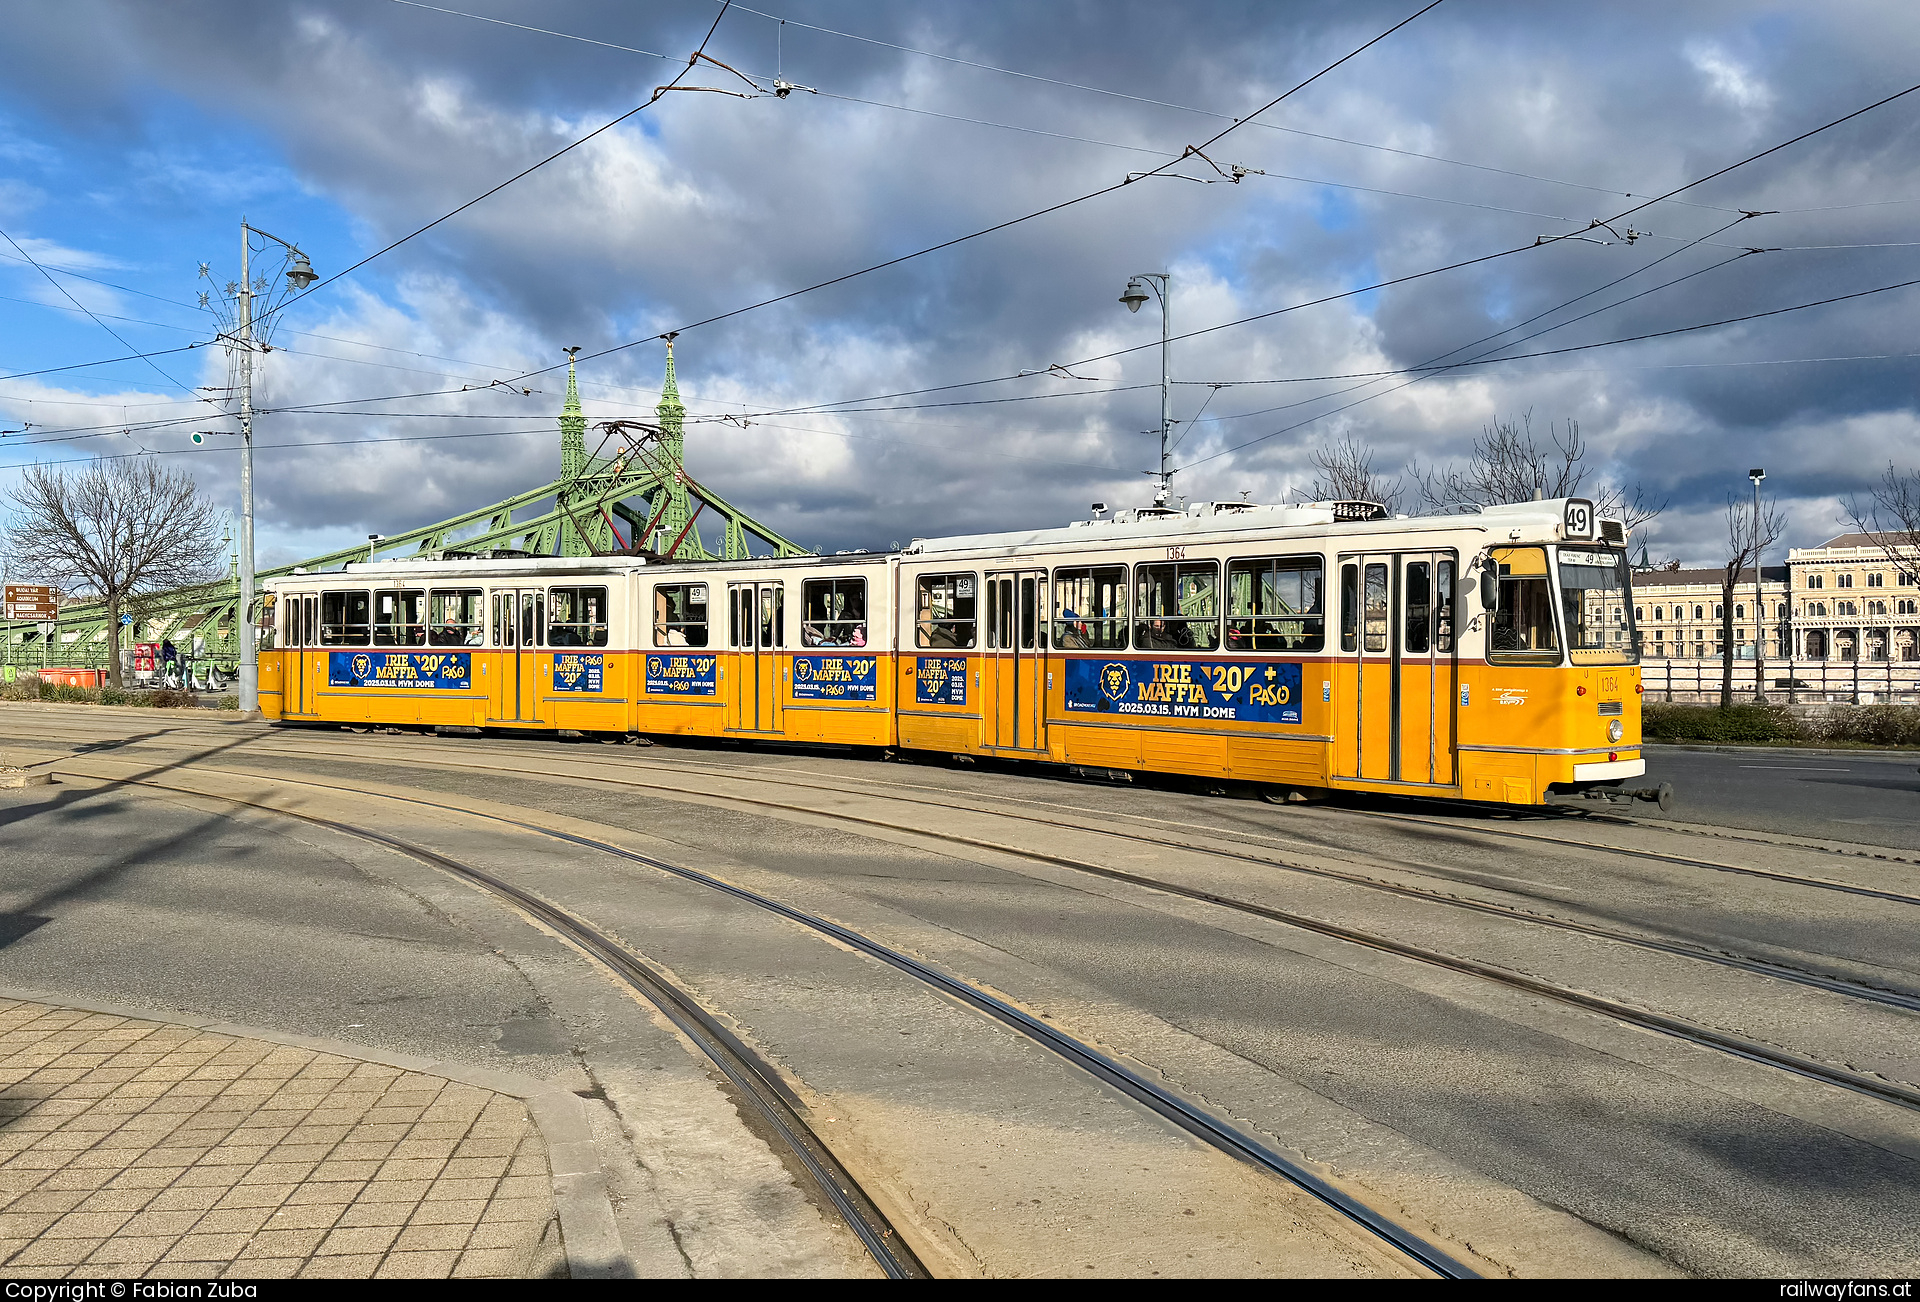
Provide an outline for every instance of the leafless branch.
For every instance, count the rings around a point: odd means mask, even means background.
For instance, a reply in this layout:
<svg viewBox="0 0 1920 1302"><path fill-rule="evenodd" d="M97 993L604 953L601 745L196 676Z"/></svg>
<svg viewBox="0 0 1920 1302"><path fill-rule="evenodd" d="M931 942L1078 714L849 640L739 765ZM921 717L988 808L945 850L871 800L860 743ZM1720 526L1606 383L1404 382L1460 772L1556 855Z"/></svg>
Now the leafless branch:
<svg viewBox="0 0 1920 1302"><path fill-rule="evenodd" d="M1474 440L1466 465L1429 468L1410 467L1416 490L1427 510L1442 511L1469 505L1482 506L1581 496L1585 487L1600 516L1623 519L1629 532L1652 520L1666 508L1666 499L1654 500L1641 485L1635 485L1630 498L1622 487L1595 480L1588 488L1591 468L1583 464L1587 449L1577 421L1567 420L1564 435L1549 423L1544 444L1534 435L1529 409L1516 420L1494 421Z"/></svg>
<svg viewBox="0 0 1920 1302"><path fill-rule="evenodd" d="M1920 583L1920 468L1901 474L1890 462L1884 474L1870 490L1866 502L1851 497L1845 504L1848 519L1857 531L1867 535L1898 572L1913 582Z"/></svg>
<svg viewBox="0 0 1920 1302"><path fill-rule="evenodd" d="M1390 513L1398 513L1407 489L1398 475L1391 480L1373 471L1373 448L1356 443L1350 435L1343 435L1339 441L1316 449L1309 458L1317 472L1307 489L1296 491L1306 501L1369 501L1385 506Z"/></svg>
<svg viewBox="0 0 1920 1302"><path fill-rule="evenodd" d="M1724 709L1732 706L1732 683L1735 648L1734 627L1735 590L1744 569L1757 566L1759 558L1785 535L1787 527L1786 517L1775 501L1762 498L1756 518L1755 504L1743 495L1729 493L1726 510L1727 539L1722 581L1721 628L1722 685L1720 706ZM1764 635L1764 622L1756 601L1756 642ZM1756 644L1756 662L1761 652Z"/></svg>
<svg viewBox="0 0 1920 1302"><path fill-rule="evenodd" d="M115 687L122 685L119 619L130 598L213 580L219 572L221 515L199 495L191 474L165 468L145 458L96 461L78 470L43 463L27 467L10 497L11 513L6 532L12 567L29 576L103 600L107 607L110 674Z"/></svg>

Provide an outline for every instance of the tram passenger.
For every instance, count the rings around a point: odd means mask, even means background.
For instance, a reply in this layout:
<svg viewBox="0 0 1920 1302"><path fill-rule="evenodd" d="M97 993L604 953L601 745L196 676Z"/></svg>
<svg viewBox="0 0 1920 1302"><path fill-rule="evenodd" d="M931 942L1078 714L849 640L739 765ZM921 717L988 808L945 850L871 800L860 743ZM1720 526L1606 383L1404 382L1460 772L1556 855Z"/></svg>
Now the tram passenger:
<svg viewBox="0 0 1920 1302"><path fill-rule="evenodd" d="M1063 607L1061 614L1063 623L1058 639L1058 646L1063 649L1091 649L1092 644L1087 636L1084 623L1079 621L1072 607Z"/></svg>

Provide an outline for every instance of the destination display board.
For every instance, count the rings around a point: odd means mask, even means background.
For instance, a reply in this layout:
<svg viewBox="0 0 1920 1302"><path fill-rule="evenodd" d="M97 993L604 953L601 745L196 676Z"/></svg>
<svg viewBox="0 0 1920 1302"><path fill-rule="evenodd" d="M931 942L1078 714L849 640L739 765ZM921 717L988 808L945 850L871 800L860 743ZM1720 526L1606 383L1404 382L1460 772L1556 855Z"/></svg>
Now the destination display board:
<svg viewBox="0 0 1920 1302"><path fill-rule="evenodd" d="M4 616L11 620L38 621L53 620L58 617L58 604L56 595L49 585L7 584L4 588Z"/></svg>
<svg viewBox="0 0 1920 1302"><path fill-rule="evenodd" d="M917 660L916 677L916 702L920 704L936 704L963 707L967 702L967 660L963 657L919 656Z"/></svg>
<svg viewBox="0 0 1920 1302"><path fill-rule="evenodd" d="M792 696L798 700L872 701L877 699L877 659L872 656L794 656L792 664Z"/></svg>
<svg viewBox="0 0 1920 1302"><path fill-rule="evenodd" d="M1067 711L1163 717L1296 724L1302 723L1300 705L1301 667L1299 663L1182 661L1070 659L1065 666L1064 704Z"/></svg>
<svg viewBox="0 0 1920 1302"><path fill-rule="evenodd" d="M600 653L563 653L553 655L552 680L554 690L587 693L598 693L603 691L605 655Z"/></svg>
<svg viewBox="0 0 1920 1302"><path fill-rule="evenodd" d="M336 687L378 687L420 689L461 689L471 686L470 653L370 652L351 652L335 651L329 653L329 685Z"/></svg>
<svg viewBox="0 0 1920 1302"><path fill-rule="evenodd" d="M713 696L717 690L717 655L651 654L645 658L645 689L647 693L684 696Z"/></svg>

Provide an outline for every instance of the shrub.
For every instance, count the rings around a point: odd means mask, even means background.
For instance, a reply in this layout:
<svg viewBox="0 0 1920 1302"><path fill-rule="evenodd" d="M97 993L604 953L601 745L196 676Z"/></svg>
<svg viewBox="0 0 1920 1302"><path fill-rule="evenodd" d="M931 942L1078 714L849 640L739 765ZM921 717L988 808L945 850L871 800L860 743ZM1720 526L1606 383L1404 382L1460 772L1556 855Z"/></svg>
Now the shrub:
<svg viewBox="0 0 1920 1302"><path fill-rule="evenodd" d="M136 694L123 689L108 686L99 689L98 704L122 706L138 704L138 699Z"/></svg>
<svg viewBox="0 0 1920 1302"><path fill-rule="evenodd" d="M1920 707L1889 705L1843 707L1816 721L1819 739L1827 741L1860 743L1885 746L1920 746Z"/></svg>
<svg viewBox="0 0 1920 1302"><path fill-rule="evenodd" d="M151 704L158 708L190 708L198 706L198 699L192 692L181 689L164 688L151 694Z"/></svg>
<svg viewBox="0 0 1920 1302"><path fill-rule="evenodd" d="M1650 702L1643 704L1643 735L1647 741L1681 741L1747 744L1804 740L1808 737L1799 720L1784 707L1768 705L1737 705L1724 710L1715 706Z"/></svg>
<svg viewBox="0 0 1920 1302"><path fill-rule="evenodd" d="M237 694L228 694L220 697L217 703L217 708L224 710L239 710L239 700Z"/></svg>

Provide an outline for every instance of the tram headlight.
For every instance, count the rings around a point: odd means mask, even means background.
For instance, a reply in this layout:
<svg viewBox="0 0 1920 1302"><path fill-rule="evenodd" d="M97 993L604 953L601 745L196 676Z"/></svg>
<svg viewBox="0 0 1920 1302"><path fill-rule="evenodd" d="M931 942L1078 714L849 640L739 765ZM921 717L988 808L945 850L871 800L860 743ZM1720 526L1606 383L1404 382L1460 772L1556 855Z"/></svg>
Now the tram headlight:
<svg viewBox="0 0 1920 1302"><path fill-rule="evenodd" d="M1616 743L1622 740L1624 733L1624 725L1622 720L1614 719L1608 723L1607 735L1610 742Z"/></svg>

